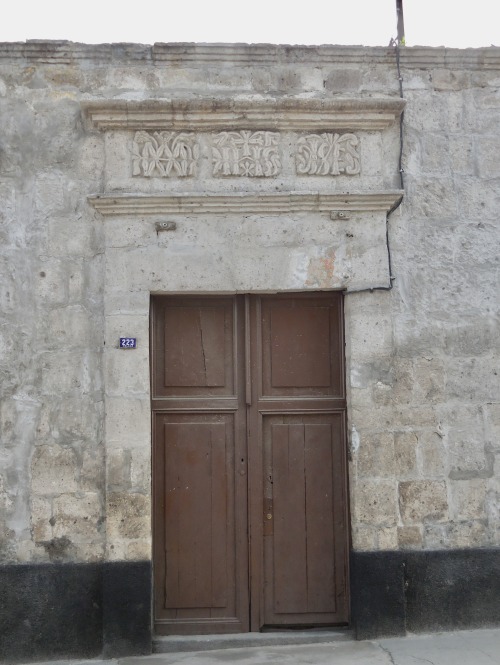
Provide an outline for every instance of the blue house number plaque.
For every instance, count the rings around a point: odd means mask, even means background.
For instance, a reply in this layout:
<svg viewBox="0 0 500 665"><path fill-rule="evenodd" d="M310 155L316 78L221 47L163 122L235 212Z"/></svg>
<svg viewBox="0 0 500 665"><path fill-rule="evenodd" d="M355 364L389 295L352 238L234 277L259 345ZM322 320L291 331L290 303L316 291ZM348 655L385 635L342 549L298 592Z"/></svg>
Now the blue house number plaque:
<svg viewBox="0 0 500 665"><path fill-rule="evenodd" d="M127 337L122 337L124 338L120 338L119 348L123 348L128 349L133 349L137 348L137 338Z"/></svg>

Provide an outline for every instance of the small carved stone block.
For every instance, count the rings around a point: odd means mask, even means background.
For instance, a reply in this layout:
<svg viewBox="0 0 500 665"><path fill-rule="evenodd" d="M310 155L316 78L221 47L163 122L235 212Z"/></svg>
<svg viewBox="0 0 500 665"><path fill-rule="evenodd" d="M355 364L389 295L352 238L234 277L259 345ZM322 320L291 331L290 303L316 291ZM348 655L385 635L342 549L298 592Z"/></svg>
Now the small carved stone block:
<svg viewBox="0 0 500 665"><path fill-rule="evenodd" d="M145 131L137 131L134 138L132 154L133 158L133 176L185 177L193 176L199 155L199 148L196 137L193 133L182 132L160 131L149 133Z"/></svg>
<svg viewBox="0 0 500 665"><path fill-rule="evenodd" d="M324 133L320 134L310 134L299 138L297 142L296 165L297 175L339 175L343 173L353 175L360 173L360 157L358 149L359 138L353 133L340 134L334 133Z"/></svg>
<svg viewBox="0 0 500 665"><path fill-rule="evenodd" d="M213 134L212 156L213 160L213 176L221 176L273 177L281 172L281 161L278 148L279 134L267 131L259 131L244 130L240 131L227 131Z"/></svg>

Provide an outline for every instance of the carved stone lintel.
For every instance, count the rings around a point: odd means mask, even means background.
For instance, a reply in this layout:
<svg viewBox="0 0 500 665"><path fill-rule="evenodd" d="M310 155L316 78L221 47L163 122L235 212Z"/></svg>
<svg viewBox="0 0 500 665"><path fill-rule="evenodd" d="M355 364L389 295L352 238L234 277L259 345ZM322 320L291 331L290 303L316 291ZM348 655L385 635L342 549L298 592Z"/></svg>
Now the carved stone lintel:
<svg viewBox="0 0 500 665"><path fill-rule="evenodd" d="M213 176L227 176L272 177L279 174L281 170L281 161L278 149L279 134L267 131L260 131L243 130L222 132L213 135L212 155L213 159Z"/></svg>
<svg viewBox="0 0 500 665"><path fill-rule="evenodd" d="M360 174L360 158L358 150L359 139L355 134L349 133L340 134L334 133L323 133L319 134L311 134L300 137L297 142L296 163L296 170L298 175L338 175L344 173L348 175Z"/></svg>
<svg viewBox="0 0 500 665"><path fill-rule="evenodd" d="M199 147L194 134L185 132L158 131L151 133L144 131L139 131L135 133L132 152L133 162L133 175L150 176L173 177L171 176L184 177L193 176L199 155Z"/></svg>

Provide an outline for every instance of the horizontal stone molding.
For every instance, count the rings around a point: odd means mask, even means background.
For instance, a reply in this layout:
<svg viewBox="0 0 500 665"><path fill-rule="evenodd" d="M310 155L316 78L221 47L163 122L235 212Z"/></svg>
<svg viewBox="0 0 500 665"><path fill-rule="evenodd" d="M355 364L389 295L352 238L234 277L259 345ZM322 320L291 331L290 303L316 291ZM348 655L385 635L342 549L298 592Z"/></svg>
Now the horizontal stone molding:
<svg viewBox="0 0 500 665"><path fill-rule="evenodd" d="M125 63L134 65L155 64L159 66L170 64L196 66L212 65L222 67L273 65L279 66L364 65L390 65L395 63L395 47L367 47L343 45L297 46L266 44L233 44L157 43L150 45L129 43L99 44L74 43L66 40L29 40L25 42L12 42L0 43L0 60L9 61L20 60L49 64L74 64L80 61L88 61L94 66ZM500 47L458 49L437 47L414 46L400 49L401 65L406 68L436 68L478 70L500 70Z"/></svg>
<svg viewBox="0 0 500 665"><path fill-rule="evenodd" d="M203 214L249 214L272 215L284 213L293 213L308 212L327 213L335 211L374 212L389 212L402 198L403 192L399 190L375 193L324 194L307 192L298 192L271 194L215 194L211 195L201 194L181 194L169 196L124 194L114 195L97 195L89 197L90 204L104 216L119 215Z"/></svg>
<svg viewBox="0 0 500 665"><path fill-rule="evenodd" d="M82 104L83 111L93 126L101 130L115 129L201 131L234 130L242 129L295 131L332 130L383 130L395 122L403 110L406 101L399 98L314 99L232 100L218 98L203 100L182 100L166 101L150 100L141 102L125 101L88 102Z"/></svg>

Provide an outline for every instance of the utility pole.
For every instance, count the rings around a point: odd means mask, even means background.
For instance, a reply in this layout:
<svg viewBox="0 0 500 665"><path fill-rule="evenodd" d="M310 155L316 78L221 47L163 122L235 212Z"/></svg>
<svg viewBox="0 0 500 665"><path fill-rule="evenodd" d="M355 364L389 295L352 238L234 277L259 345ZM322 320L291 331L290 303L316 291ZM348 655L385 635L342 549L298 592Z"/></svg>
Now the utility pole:
<svg viewBox="0 0 500 665"><path fill-rule="evenodd" d="M403 4L403 0L396 0L397 22L397 45L405 45L405 31L404 27Z"/></svg>

